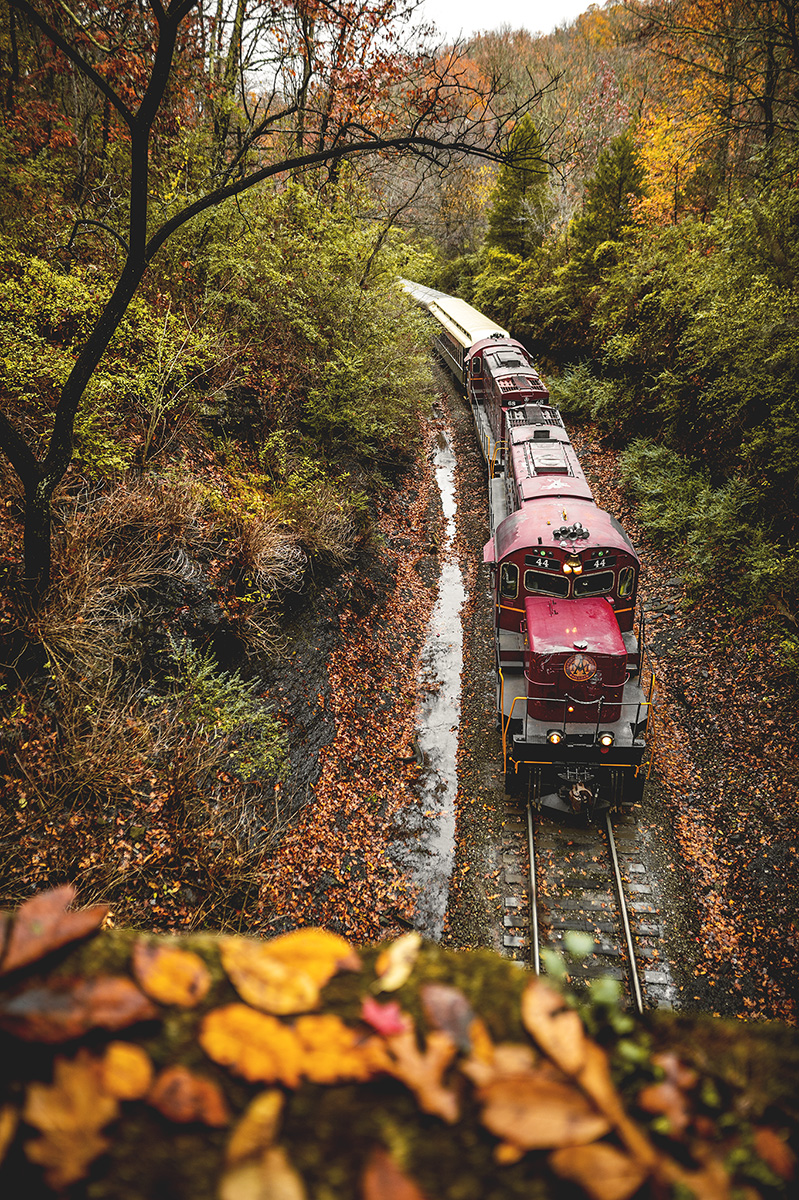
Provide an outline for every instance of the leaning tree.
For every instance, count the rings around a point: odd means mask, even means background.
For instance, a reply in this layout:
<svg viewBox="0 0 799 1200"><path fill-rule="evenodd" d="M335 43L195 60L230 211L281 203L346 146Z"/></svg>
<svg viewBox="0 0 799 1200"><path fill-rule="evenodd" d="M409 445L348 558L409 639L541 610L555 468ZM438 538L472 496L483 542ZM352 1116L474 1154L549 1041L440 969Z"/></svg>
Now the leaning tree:
<svg viewBox="0 0 799 1200"><path fill-rule="evenodd" d="M87 386L153 259L170 236L193 219L270 178L326 167L333 172L342 161L411 155L443 169L455 156L467 154L501 162L509 130L541 96L532 93L522 105L503 102L503 81L466 71L458 47L434 53L412 21L417 0L288 0L266 5L257 0L221 0L210 15L200 0L116 0L101 6L90 0L69 7L58 0L9 0L11 58L7 96L21 95L26 67L20 39L35 45L30 61L40 66L44 56L73 87L97 96L104 139L115 129L117 162L122 148L125 166L119 177L121 194L107 219L80 219L114 241L120 262L108 300L77 355L58 399L47 444L39 453L17 424L0 412L0 443L25 489L25 575L34 594L41 598L49 583L51 556L51 500L71 461L75 423ZM158 194L154 165L179 135L180 119L175 119L175 92L181 87L194 124L207 130L204 174L195 172L183 204L169 208Z"/></svg>

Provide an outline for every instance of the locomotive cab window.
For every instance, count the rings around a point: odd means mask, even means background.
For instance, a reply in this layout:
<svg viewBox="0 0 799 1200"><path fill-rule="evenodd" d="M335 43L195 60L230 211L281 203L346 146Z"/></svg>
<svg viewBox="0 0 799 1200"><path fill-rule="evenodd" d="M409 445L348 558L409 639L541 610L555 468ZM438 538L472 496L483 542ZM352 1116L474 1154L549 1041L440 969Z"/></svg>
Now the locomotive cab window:
<svg viewBox="0 0 799 1200"><path fill-rule="evenodd" d="M618 596L622 598L631 596L634 590L635 582L635 569L632 567L626 567L619 571L618 580Z"/></svg>
<svg viewBox="0 0 799 1200"><path fill-rule="evenodd" d="M472 375L477 376L482 375L482 359L479 355L471 358L471 369Z"/></svg>
<svg viewBox="0 0 799 1200"><path fill-rule="evenodd" d="M575 598L590 596L595 596L607 594L613 591L615 580L613 571L602 571L579 577L574 579L574 594Z"/></svg>
<svg viewBox="0 0 799 1200"><path fill-rule="evenodd" d="M507 599L515 599L518 594L519 570L517 565L513 563L503 563L501 567L500 576L500 597Z"/></svg>
<svg viewBox="0 0 799 1200"><path fill-rule="evenodd" d="M569 579L561 575L550 575L540 571L528 570L524 572L524 586L529 593L563 597L567 597L569 593Z"/></svg>

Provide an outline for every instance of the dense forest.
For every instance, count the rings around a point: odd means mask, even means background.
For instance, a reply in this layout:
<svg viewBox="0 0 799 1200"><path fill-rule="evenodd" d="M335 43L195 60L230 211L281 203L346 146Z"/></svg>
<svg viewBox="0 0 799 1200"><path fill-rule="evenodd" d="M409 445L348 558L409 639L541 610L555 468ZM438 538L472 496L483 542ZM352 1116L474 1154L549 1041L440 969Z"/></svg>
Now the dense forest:
<svg viewBox="0 0 799 1200"><path fill-rule="evenodd" d="M441 47L408 0L197 5L2 0L0 7L0 340L0 460L5 498L0 531L4 626L0 773L3 779L3 891L9 903L65 879L113 901L120 918L167 927L243 919L255 864L268 854L286 818L277 801L289 768L284 714L265 702L269 662L286 654L285 623L364 556L380 557L375 519L414 453L418 413L433 389L424 324L395 284L401 274L461 295L505 323L535 351L569 420L590 420L623 454L625 486L649 535L673 553L694 595L738 616L767 613L776 672L795 676L799 433L797 307L799 7L793 0L666 0L598 6L545 38L507 29ZM262 794L275 795L275 819L240 820Z"/></svg>

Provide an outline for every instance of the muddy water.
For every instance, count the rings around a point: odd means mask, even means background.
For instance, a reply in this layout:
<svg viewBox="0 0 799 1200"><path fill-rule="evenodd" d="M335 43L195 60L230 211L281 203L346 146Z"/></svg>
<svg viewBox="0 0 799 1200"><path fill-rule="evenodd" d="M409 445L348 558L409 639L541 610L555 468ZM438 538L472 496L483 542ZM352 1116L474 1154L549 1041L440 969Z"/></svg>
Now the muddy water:
<svg viewBox="0 0 799 1200"><path fill-rule="evenodd" d="M415 926L427 939L438 940L442 937L455 849L455 803L457 791L457 756L460 709L461 672L463 663L461 609L466 597L462 575L454 548L456 511L455 460L449 428L440 430L434 448L433 466L444 517L443 535L439 550L440 572L439 589L421 659L421 699L416 753L425 760L419 783L420 808L409 816L410 827L406 830L401 854L412 883L418 888L414 917Z"/></svg>

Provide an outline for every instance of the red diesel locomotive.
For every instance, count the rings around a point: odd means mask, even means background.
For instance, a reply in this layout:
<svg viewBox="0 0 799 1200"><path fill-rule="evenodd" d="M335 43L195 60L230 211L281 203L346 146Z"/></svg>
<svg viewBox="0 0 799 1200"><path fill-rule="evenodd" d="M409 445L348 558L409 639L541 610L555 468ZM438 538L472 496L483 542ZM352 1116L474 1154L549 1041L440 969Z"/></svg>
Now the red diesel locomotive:
<svg viewBox="0 0 799 1200"><path fill-rule="evenodd" d="M643 762L654 684L642 688L643 651L633 626L640 565L634 547L618 521L596 504L559 413L524 347L463 301L408 283L407 288L438 322L436 345L466 389L489 474L491 537L483 551L492 579L497 683L497 718L501 729L507 791L526 794L534 805L562 814L587 814L637 801L643 792Z"/></svg>

